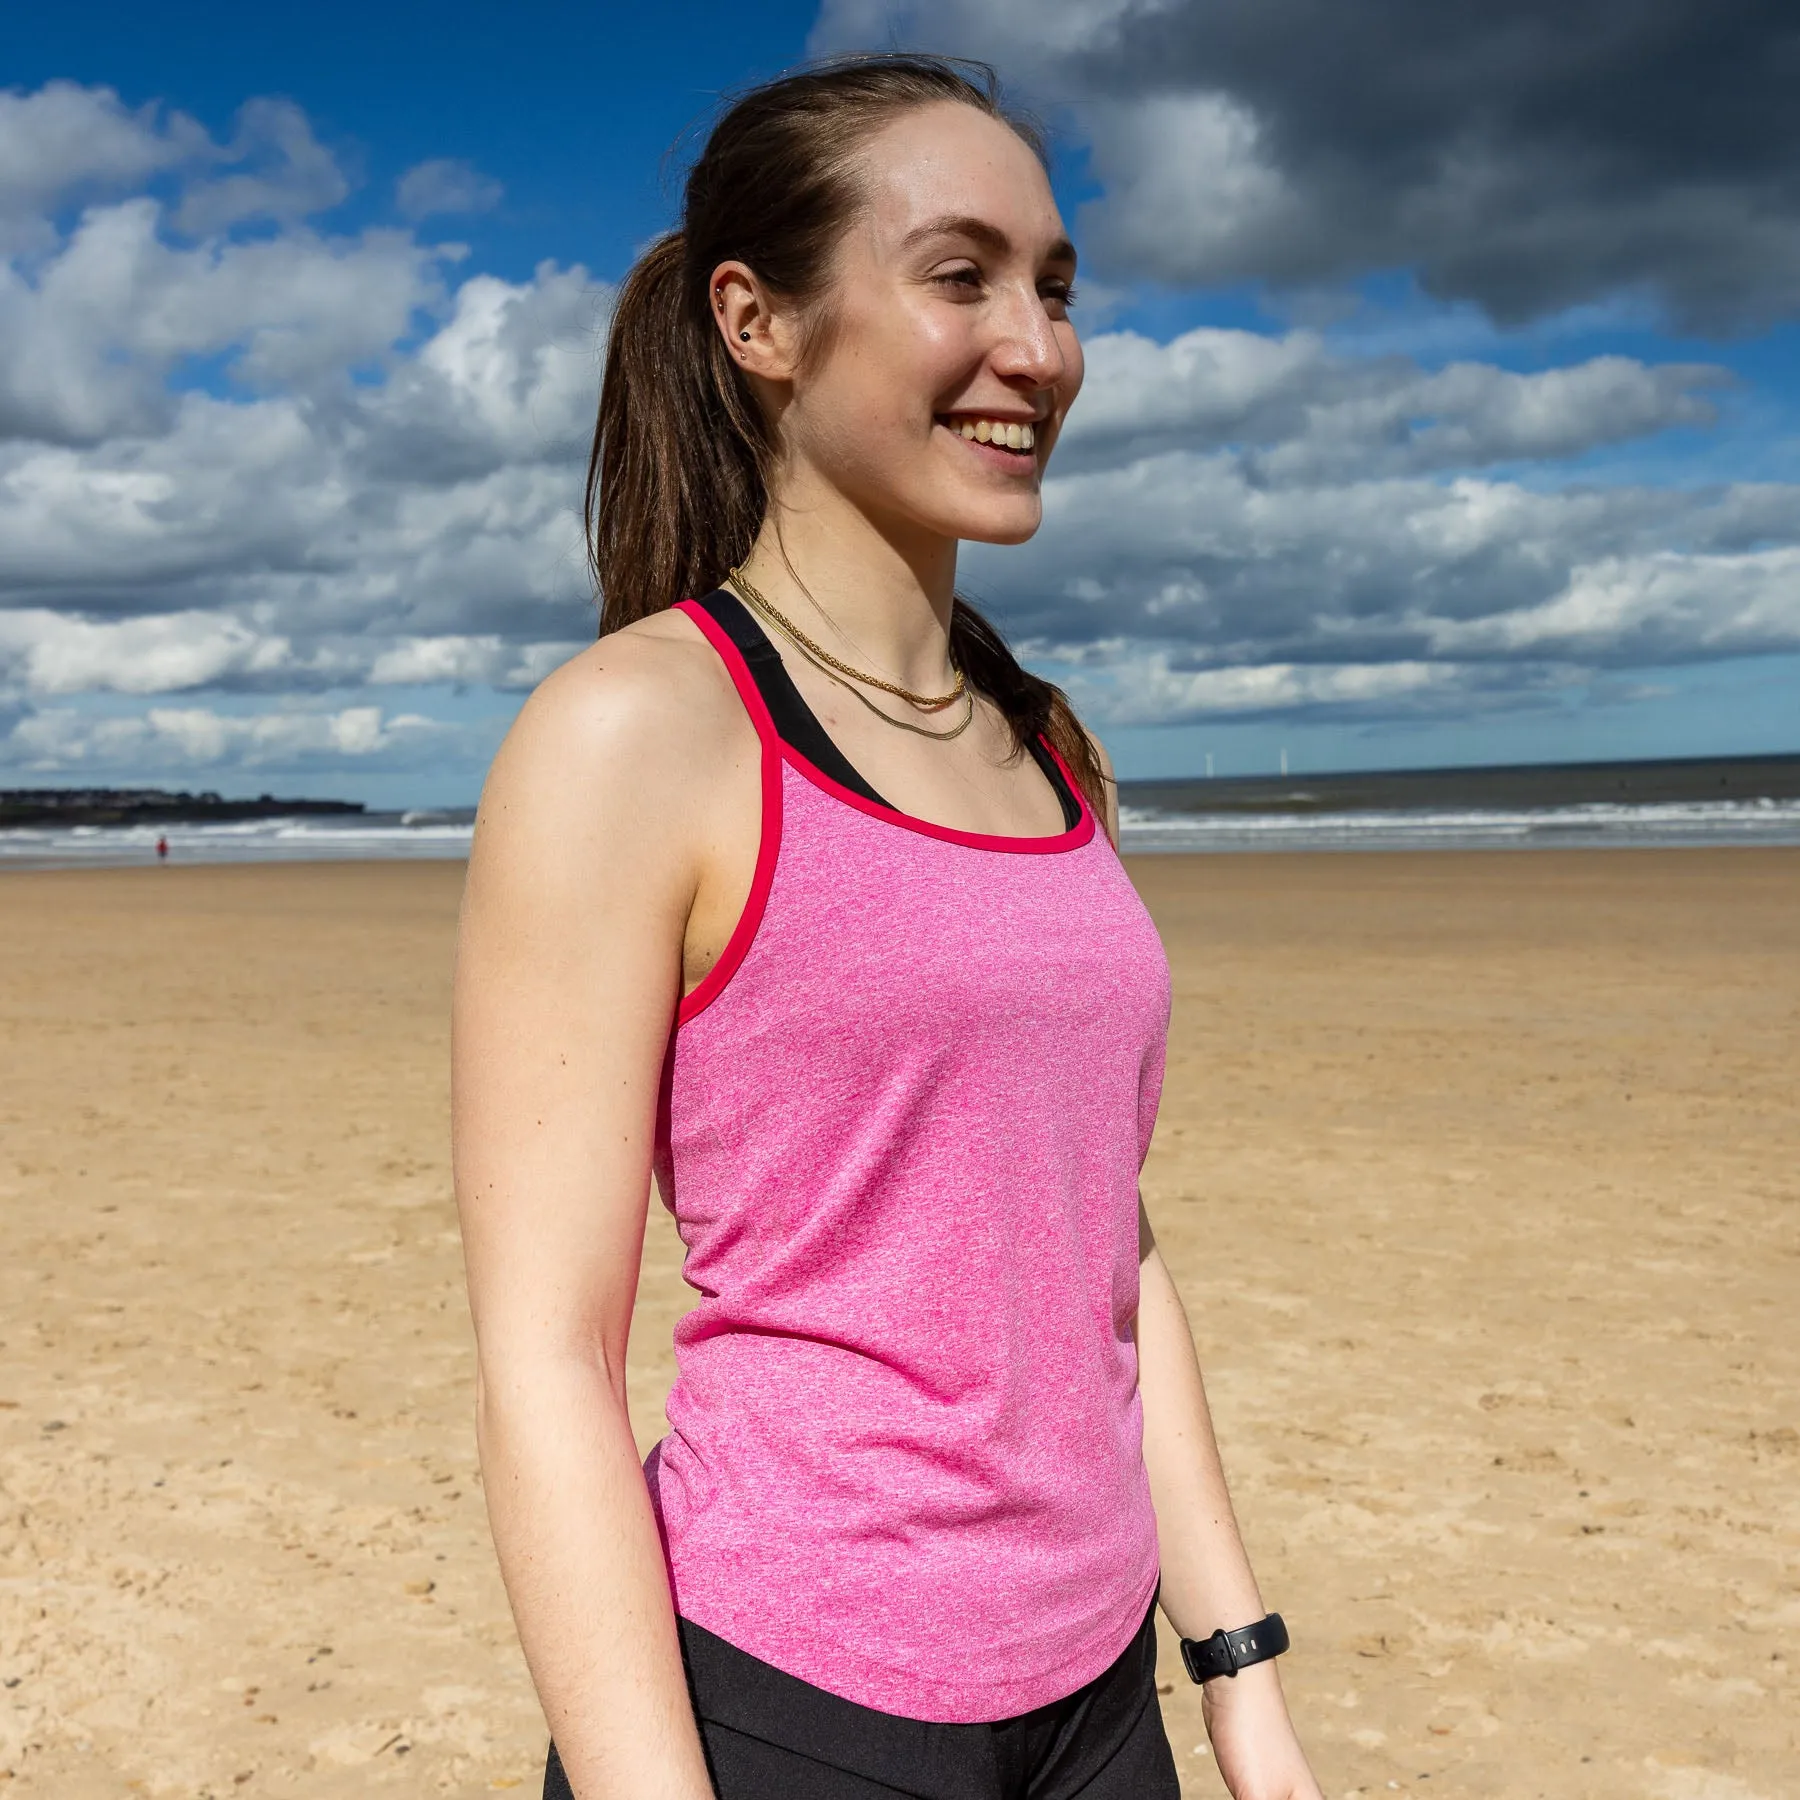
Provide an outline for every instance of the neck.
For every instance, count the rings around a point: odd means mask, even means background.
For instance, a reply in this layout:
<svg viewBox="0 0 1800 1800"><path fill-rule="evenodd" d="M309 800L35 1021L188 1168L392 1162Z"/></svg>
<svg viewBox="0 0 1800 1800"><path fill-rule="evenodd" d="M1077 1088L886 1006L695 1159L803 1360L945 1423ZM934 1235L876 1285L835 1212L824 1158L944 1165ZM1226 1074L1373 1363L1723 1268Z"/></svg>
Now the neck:
<svg viewBox="0 0 1800 1800"><path fill-rule="evenodd" d="M744 570L750 579L776 606L849 663L921 691L943 692L954 680L948 648L956 566L957 540L882 526L837 493L800 496L788 491L773 500Z"/></svg>

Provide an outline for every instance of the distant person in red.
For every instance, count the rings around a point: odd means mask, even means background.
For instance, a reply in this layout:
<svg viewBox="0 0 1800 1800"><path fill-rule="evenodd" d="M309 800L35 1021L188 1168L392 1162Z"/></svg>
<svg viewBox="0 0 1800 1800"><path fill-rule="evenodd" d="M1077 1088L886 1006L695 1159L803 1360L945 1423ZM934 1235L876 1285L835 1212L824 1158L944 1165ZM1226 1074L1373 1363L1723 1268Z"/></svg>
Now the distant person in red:
<svg viewBox="0 0 1800 1800"><path fill-rule="evenodd" d="M159 835L155 848L159 862L166 861L169 853L169 845L166 836Z"/></svg>

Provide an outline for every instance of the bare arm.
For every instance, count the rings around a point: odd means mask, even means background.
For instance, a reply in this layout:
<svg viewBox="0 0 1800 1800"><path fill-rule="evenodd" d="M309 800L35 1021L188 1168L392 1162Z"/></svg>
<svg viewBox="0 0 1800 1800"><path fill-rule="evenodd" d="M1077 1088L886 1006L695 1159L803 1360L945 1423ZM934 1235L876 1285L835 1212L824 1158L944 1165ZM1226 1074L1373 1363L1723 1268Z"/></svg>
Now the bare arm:
<svg viewBox="0 0 1800 1800"><path fill-rule="evenodd" d="M1224 1477L1188 1316L1155 1242L1140 1201L1140 1303L1137 1324L1140 1390L1144 1413L1144 1452L1158 1528L1162 1610L1183 1637L1205 1638L1218 1628L1235 1629L1261 1618L1266 1611L1244 1548ZM1274 1660L1205 1683L1202 1707L1221 1773L1234 1800L1319 1800L1320 1793L1291 1724Z"/></svg>
<svg viewBox="0 0 1800 1800"><path fill-rule="evenodd" d="M685 933L705 867L692 784L667 766L671 742L693 750L693 720L672 733L643 646L609 640L560 672L531 699L495 762L478 813L459 942L453 1030L453 1128L456 1184L478 1348L477 1433L491 1526L526 1660L578 1800L709 1800L711 1791L682 1668L668 1579L626 1408L625 1356L649 1192L658 1083L682 976Z"/></svg>
<svg viewBox="0 0 1800 1800"><path fill-rule="evenodd" d="M1144 1453L1158 1528L1162 1611L1182 1636L1199 1638L1252 1623L1266 1612L1239 1530L1220 1459L1189 1319L1139 1199L1140 1295L1136 1332L1144 1423ZM1202 1708L1220 1769L1234 1800L1322 1800L1289 1718L1274 1660L1205 1684ZM1096 739L1095 746L1107 783L1107 830L1118 844L1118 792L1109 758Z"/></svg>

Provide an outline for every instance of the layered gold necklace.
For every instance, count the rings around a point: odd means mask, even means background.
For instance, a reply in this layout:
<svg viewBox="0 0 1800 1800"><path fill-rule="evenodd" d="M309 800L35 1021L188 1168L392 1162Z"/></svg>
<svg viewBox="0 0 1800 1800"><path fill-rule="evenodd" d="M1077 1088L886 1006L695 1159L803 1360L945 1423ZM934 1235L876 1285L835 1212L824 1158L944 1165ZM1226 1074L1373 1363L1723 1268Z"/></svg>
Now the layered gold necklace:
<svg viewBox="0 0 1800 1800"><path fill-rule="evenodd" d="M939 696L922 695L880 677L854 668L831 654L784 615L746 578L741 565L730 569L728 579L750 605L770 621L788 638L805 658L887 724L939 741L947 741L963 734L974 717L974 698L959 668L950 692ZM964 717L954 727L940 732L890 714L851 683L861 683L893 695L924 712L940 711L960 698L965 701Z"/></svg>

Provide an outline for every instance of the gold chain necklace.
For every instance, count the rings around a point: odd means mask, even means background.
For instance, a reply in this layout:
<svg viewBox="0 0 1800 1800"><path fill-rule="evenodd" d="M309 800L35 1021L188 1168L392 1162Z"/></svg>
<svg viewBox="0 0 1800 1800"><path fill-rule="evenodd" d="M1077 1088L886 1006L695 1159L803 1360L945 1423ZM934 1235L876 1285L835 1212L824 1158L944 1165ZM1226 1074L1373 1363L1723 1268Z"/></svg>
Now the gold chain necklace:
<svg viewBox="0 0 1800 1800"><path fill-rule="evenodd" d="M937 731L916 723L890 715L852 684L814 657L796 639L796 647L803 657L885 723L936 741L948 741L961 735L973 721L975 705L973 690L964 689L965 713L961 721L949 730Z"/></svg>
<svg viewBox="0 0 1800 1800"><path fill-rule="evenodd" d="M874 675L863 672L839 660L809 637L779 611L748 581L740 565L729 570L728 578L752 604L767 615L793 641L815 661L853 680L892 694L923 711L940 711L965 694L964 673L958 668L953 689L941 696L922 695Z"/></svg>

